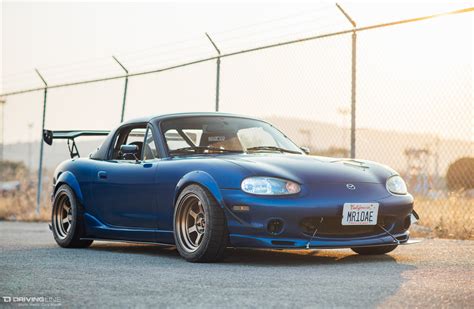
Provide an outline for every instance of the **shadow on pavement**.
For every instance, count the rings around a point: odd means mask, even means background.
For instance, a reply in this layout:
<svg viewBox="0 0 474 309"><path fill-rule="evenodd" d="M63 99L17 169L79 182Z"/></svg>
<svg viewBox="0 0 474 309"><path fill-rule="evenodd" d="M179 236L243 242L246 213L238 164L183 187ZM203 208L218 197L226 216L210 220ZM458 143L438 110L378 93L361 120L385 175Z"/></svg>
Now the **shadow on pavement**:
<svg viewBox="0 0 474 309"><path fill-rule="evenodd" d="M252 266L297 266L306 265L329 264L339 265L344 264L367 263L381 262L384 263L397 263L394 257L388 255L362 256L354 253L348 250L332 250L328 249L322 250L276 250L254 249L243 249L227 248L224 259L218 264L228 264ZM112 243L106 242L97 242L87 250L131 254L135 254L151 256L171 258L185 262L180 256L178 252L174 246L168 246L144 244L123 243L117 242Z"/></svg>
<svg viewBox="0 0 474 309"><path fill-rule="evenodd" d="M226 256L221 262L212 264L191 264L182 259L175 248L152 245L141 245L117 243L96 243L90 250L115 254L136 254L156 258L158 263L168 263L177 270L171 270L170 276L175 272L191 273L195 276L205 276L217 286L230 286L230 289L212 289L204 293L208 297L229 298L231 294L231 304L243 304L250 306L269 304L287 304L291 302L294 306L313 307L375 307L383 305L390 298L397 294L406 280L403 274L417 268L405 262L395 254L374 256L361 256L348 250L277 250L227 249ZM228 278L231 273L232 279Z"/></svg>

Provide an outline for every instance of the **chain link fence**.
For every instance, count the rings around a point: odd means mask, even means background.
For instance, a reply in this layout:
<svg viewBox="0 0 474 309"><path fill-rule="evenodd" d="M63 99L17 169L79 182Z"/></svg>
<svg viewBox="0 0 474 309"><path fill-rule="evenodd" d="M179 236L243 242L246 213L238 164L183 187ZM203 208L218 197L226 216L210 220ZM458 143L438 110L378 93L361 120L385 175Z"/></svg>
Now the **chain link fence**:
<svg viewBox="0 0 474 309"><path fill-rule="evenodd" d="M420 225L414 228L415 233L434 236L473 239L474 205L474 127L474 110L472 92L472 45L453 38L452 31L472 41L473 33L460 22L473 17L468 13L446 18L357 31L355 138L355 158L372 160L394 167L406 180L410 191L415 197L415 207L421 218ZM219 95L219 110L263 118L276 125L299 145L309 147L314 155L349 157L351 153L352 45L352 31L340 31L335 33L282 44L271 44L264 48L250 44L245 52L232 52L232 40L218 34L213 38L222 53L218 87L216 83L216 51L205 41L198 44L205 60L175 66L170 59L170 69L129 77L126 100L125 119L151 114L197 111L214 111L216 104L216 89ZM49 89L45 125L49 129L83 129L85 118L89 129L108 129L119 123L124 90L123 77ZM2 182L19 180L30 196L11 198L5 189L0 200L0 217L9 218L14 208L27 204L24 208L32 210L34 202L30 195L35 191L39 143L23 142L39 139L43 92L38 91L6 96L2 112L6 115L4 135L15 135L16 129L31 125L27 135L4 145L5 160L24 162L28 172L2 168ZM53 168L68 156L66 145L57 143L45 149L43 196L41 213L49 214L47 210L51 186L49 177ZM78 141L82 156L92 151L101 141L86 139ZM24 113L22 122L9 122L8 114ZM32 214L26 218L40 218ZM146 67L147 62L138 65Z"/></svg>

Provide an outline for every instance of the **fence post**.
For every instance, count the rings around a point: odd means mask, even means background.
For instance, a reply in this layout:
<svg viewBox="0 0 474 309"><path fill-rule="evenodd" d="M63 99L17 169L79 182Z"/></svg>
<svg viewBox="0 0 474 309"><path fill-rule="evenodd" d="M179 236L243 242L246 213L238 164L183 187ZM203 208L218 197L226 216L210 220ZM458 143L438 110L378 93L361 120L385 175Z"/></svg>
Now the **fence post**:
<svg viewBox="0 0 474 309"><path fill-rule="evenodd" d="M43 77L37 69L35 69L36 72L44 84L44 92L43 107L42 122L42 126L40 144L39 164L38 177L37 193L36 208L36 214L39 214L40 210L41 197L42 185L42 181L43 159L43 151L44 149L43 134L45 126L45 120L47 99L48 85L44 78Z"/></svg>
<svg viewBox="0 0 474 309"><path fill-rule="evenodd" d="M350 17L340 5L336 3L337 7L351 24L354 28L352 32L352 56L351 63L352 61L351 70L351 139L350 154L351 158L356 158L356 55L357 39L356 24L354 20Z"/></svg>
<svg viewBox="0 0 474 309"><path fill-rule="evenodd" d="M129 72L128 71L120 61L114 56L112 56L115 61L119 64L126 73L125 80L124 90L122 106L120 122L123 122L125 110L126 102L127 91L128 85Z"/></svg>
<svg viewBox="0 0 474 309"><path fill-rule="evenodd" d="M215 111L218 112L219 110L219 105L220 85L220 65L221 61L220 57L221 53L219 49L215 43L211 38L207 32L205 34L217 52L218 56L216 62L217 67L216 70L216 96Z"/></svg>

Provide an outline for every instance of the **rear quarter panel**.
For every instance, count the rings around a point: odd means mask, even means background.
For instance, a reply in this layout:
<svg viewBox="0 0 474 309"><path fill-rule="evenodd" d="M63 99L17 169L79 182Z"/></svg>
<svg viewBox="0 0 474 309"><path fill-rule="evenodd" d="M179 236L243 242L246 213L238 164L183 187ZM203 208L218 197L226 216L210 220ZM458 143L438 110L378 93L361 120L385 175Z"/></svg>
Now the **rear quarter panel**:
<svg viewBox="0 0 474 309"><path fill-rule="evenodd" d="M85 206L89 204L91 199L90 192L90 187L92 172L92 167L95 160L85 159L73 159L65 161L57 167L54 173L54 187L53 196L61 185L66 184L72 188L81 205Z"/></svg>

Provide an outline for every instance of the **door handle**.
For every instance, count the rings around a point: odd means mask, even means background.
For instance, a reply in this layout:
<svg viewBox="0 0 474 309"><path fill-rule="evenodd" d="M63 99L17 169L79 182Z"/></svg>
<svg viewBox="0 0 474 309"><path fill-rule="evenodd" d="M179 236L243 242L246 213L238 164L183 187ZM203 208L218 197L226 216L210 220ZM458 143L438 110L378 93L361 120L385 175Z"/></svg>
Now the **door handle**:
<svg viewBox="0 0 474 309"><path fill-rule="evenodd" d="M104 171L99 171L97 175L98 175L98 179L101 180L106 180L107 178L107 173Z"/></svg>

